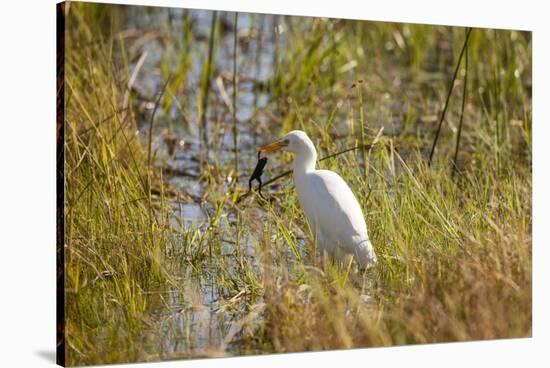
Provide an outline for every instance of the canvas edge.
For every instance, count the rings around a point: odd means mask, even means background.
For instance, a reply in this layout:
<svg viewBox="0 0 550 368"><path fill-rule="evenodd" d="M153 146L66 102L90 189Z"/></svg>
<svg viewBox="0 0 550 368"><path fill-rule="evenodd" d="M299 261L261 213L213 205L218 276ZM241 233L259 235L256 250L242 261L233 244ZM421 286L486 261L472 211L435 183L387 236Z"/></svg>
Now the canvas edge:
<svg viewBox="0 0 550 368"><path fill-rule="evenodd" d="M56 270L56 358L56 365L65 366L66 359L65 354L65 268L64 245L65 241L64 226L64 136L65 132L64 125L65 116L64 105L64 82L65 72L64 68L65 56L65 2L56 3L56 261L57 265Z"/></svg>

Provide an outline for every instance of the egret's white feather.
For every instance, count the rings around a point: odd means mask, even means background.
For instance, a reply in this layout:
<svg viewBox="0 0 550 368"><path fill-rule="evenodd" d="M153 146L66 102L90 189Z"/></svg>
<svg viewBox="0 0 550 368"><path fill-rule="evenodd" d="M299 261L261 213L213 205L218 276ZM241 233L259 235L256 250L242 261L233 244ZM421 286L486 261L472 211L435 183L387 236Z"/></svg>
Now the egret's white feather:
<svg viewBox="0 0 550 368"><path fill-rule="evenodd" d="M326 251L334 257L343 258L347 255L353 255L362 267L367 267L376 262L376 255L368 236L367 228L361 207L347 183L335 172L315 169L317 154L315 147L307 135L301 131L292 131L276 143L264 147L265 153L277 149L282 148L294 154L293 169L293 177L299 201L317 241L319 251Z"/></svg>
<svg viewBox="0 0 550 368"><path fill-rule="evenodd" d="M377 260L369 239L366 225L361 208L353 193L345 181L337 173L326 170L315 170L302 177L295 175L297 193L300 204L317 239L319 250L325 250L330 254L338 258L350 254L354 255L361 266L367 266Z"/></svg>

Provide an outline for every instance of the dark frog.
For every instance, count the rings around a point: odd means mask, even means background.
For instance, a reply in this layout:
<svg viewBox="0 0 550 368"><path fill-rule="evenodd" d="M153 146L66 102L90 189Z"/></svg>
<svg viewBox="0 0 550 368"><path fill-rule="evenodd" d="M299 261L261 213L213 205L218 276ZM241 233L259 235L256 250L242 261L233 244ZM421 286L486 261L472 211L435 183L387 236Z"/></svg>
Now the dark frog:
<svg viewBox="0 0 550 368"><path fill-rule="evenodd" d="M254 180L258 180L259 186L258 191L261 197L264 198L261 192L262 185L261 176L263 173L264 167L266 166L267 162L267 157L260 158L260 152L258 152L258 161L256 166L249 180L249 191L252 190L252 183Z"/></svg>

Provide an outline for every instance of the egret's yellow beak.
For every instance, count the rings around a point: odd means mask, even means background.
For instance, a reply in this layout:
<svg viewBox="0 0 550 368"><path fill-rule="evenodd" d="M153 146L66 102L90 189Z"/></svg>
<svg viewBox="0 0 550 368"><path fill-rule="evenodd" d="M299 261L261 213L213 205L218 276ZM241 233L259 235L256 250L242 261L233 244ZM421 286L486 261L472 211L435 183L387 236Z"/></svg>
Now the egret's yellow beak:
<svg viewBox="0 0 550 368"><path fill-rule="evenodd" d="M283 147L287 146L287 145L284 141L280 140L262 147L260 148L259 153L262 154L263 154L281 149Z"/></svg>

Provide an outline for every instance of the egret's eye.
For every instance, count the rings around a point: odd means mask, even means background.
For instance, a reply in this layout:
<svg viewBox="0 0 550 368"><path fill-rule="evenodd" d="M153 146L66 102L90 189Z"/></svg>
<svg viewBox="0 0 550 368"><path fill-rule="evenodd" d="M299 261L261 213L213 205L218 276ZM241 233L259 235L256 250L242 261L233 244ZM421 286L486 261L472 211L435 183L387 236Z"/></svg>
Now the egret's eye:
<svg viewBox="0 0 550 368"><path fill-rule="evenodd" d="M284 145L288 146L290 142L289 143L289 139L284 139L283 142Z"/></svg>

